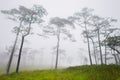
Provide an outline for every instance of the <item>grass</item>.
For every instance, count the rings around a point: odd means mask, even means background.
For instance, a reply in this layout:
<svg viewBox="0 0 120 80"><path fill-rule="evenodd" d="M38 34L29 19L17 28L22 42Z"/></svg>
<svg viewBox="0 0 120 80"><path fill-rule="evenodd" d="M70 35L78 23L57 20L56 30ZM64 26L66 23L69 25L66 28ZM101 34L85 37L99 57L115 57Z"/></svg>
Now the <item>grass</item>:
<svg viewBox="0 0 120 80"><path fill-rule="evenodd" d="M43 70L29 71L25 71L18 73L20 74L11 73L10 75L6 76L7 75L2 75L0 76L0 80L120 80L120 66L116 65L101 65L103 66L98 65L94 65L92 66L82 66L70 67L66 69L56 70Z"/></svg>

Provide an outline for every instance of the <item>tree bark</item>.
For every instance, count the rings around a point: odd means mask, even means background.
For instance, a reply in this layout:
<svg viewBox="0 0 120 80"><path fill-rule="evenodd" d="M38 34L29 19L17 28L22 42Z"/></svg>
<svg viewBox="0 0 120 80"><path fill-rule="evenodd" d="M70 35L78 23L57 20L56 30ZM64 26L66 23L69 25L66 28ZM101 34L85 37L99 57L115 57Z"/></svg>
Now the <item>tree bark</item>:
<svg viewBox="0 0 120 80"><path fill-rule="evenodd" d="M87 39L88 46L88 50L90 62L90 65L92 65L92 61L90 49L90 44L88 34L88 32L87 27L85 22L85 27Z"/></svg>
<svg viewBox="0 0 120 80"><path fill-rule="evenodd" d="M115 52L115 50L113 55L115 59L116 64L118 64L117 58Z"/></svg>
<svg viewBox="0 0 120 80"><path fill-rule="evenodd" d="M101 61L101 64L103 64L102 52L101 47L100 35L99 28L98 31L98 40L99 44L100 56L101 60L100 58Z"/></svg>
<svg viewBox="0 0 120 80"><path fill-rule="evenodd" d="M92 38L90 38L92 42L93 46L94 54L95 62L97 65L97 60L96 55L95 46L94 42Z"/></svg>
<svg viewBox="0 0 120 80"><path fill-rule="evenodd" d="M28 34L23 34L22 37L21 46L20 47L18 60L16 69L16 73L20 72L19 71L19 67L21 58L21 55L23 47L24 42L24 38L30 34L31 27L32 21L33 17L32 19L33 15L32 14L31 19L32 20L30 20L28 29L29 29L27 33Z"/></svg>
<svg viewBox="0 0 120 80"><path fill-rule="evenodd" d="M105 64L107 64L107 58L106 60L107 56L107 46L105 41Z"/></svg>
<svg viewBox="0 0 120 80"><path fill-rule="evenodd" d="M107 64L107 43L106 42L110 34L111 33L107 34L106 38L105 39L105 43L104 41L105 45L105 64ZM105 34L106 34L106 33L105 32Z"/></svg>
<svg viewBox="0 0 120 80"><path fill-rule="evenodd" d="M118 53L117 56L119 63L120 65L120 58Z"/></svg>
<svg viewBox="0 0 120 80"><path fill-rule="evenodd" d="M58 30L57 41L58 39L57 44L57 49L56 60L55 69L59 68L58 67L58 62L59 50L60 38L60 30Z"/></svg>
<svg viewBox="0 0 120 80"><path fill-rule="evenodd" d="M19 68L21 57L21 55L23 47L24 40L24 36L22 36L21 46L20 47L18 59L17 63L16 72L17 73L19 73Z"/></svg>
<svg viewBox="0 0 120 80"><path fill-rule="evenodd" d="M14 44L12 50L8 63L6 71L7 76L9 74L12 61L13 57L13 56L17 42L20 31L21 25L22 25L22 21L21 20L19 27L19 29L16 36Z"/></svg>

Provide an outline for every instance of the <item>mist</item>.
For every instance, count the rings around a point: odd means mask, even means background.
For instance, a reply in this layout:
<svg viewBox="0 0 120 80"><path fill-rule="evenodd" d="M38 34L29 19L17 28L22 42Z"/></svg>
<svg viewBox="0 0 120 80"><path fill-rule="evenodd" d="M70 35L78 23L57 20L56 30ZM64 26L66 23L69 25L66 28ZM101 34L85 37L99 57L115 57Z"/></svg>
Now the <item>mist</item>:
<svg viewBox="0 0 120 80"><path fill-rule="evenodd" d="M120 1L118 0L10 0L12 1L5 0L1 0L0 3L0 10L9 10L14 8L18 9L20 5L30 8L35 4L40 5L45 8L48 14L48 15L43 17L43 18L45 22L41 24L32 24L32 27L31 34L26 37L24 43L22 53L21 55L20 70L31 70L36 69L34 70L41 69L54 69L56 60L56 48L57 40L56 36L42 36L38 34L41 34L42 32L40 28L42 27L40 26L46 26L49 21L50 20L54 17L58 17L67 19L68 17L73 15L76 12L80 11L85 7L87 7L91 9L94 9L94 13L100 16L105 17L111 17L117 19L117 22L113 25L117 28L119 28L120 22L120 8L119 10L120 4L119 6ZM64 68L72 66L85 65L90 65L89 57L88 52L86 39L82 34L82 32L84 29L75 24L76 28L74 29L70 29L70 32L73 36L73 40L75 40L76 41L71 41L70 39L65 37L65 35L61 35L59 50L61 50L59 54L58 63L58 68ZM19 23L17 23L6 18L8 17L0 12L0 25L1 23L0 32L0 68L4 70L7 68L8 63L11 52L11 49L13 45L15 40L16 34L12 32L13 28L13 27L18 26ZM14 54L11 66L12 70L10 71L14 71L16 67L21 40L22 40L20 35L18 40L16 48ZM114 64L115 62L114 56L111 55L107 56L111 58L108 62L108 64ZM91 56L92 58L93 64L95 64L95 60L93 55ZM113 35L119 35L119 30L117 34L114 31ZM98 64L100 64L100 59L98 59ZM104 47L102 47L103 52L104 54ZM67 27L70 27L70 25L67 25ZM91 47L91 51L93 51L92 49ZM93 54L93 52L90 53Z"/></svg>

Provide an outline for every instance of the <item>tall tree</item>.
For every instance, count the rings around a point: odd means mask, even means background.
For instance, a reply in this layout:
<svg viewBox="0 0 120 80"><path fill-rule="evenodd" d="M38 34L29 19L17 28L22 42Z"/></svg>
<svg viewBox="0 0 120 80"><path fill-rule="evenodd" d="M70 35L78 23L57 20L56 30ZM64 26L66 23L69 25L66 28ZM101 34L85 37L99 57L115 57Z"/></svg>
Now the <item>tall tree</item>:
<svg viewBox="0 0 120 80"><path fill-rule="evenodd" d="M90 47L90 43L88 34L89 26L89 22L92 16L93 9L84 8L79 12L75 13L74 16L69 18L72 22L73 21L83 28L84 28L84 29L86 32L86 36L88 47L88 51L89 55L90 65L92 65L92 61Z"/></svg>
<svg viewBox="0 0 120 80"><path fill-rule="evenodd" d="M23 27L21 31L22 35L22 39L19 52L18 60L16 69L16 73L20 72L19 71L19 68L21 56L23 46L24 42L26 36L30 35L31 29L31 25L34 23L40 23L44 21L41 19L44 15L48 15L47 14L46 8L45 10L42 6L38 5L33 5L32 9L27 8L23 6L20 7L22 8L21 13L23 10L24 15L25 13L26 15L24 23L26 25L28 25L28 27Z"/></svg>
<svg viewBox="0 0 120 80"><path fill-rule="evenodd" d="M101 47L101 41L100 32L104 25L104 18L102 18L96 15L92 16L93 27L94 25L95 29L94 30L97 34L98 42L99 46L100 56L101 64L103 64L102 50Z"/></svg>
<svg viewBox="0 0 120 80"><path fill-rule="evenodd" d="M32 9L27 8L23 6L19 6L19 9L14 9L16 8L9 10L3 10L1 11L2 13L7 15L9 16L8 19L10 19L14 21L19 22L19 28L18 26L16 33L17 31L16 38L14 44L13 49L11 53L10 58L8 63L8 67L7 68L6 73L9 74L10 69L13 56L15 49L15 48L18 38L20 31L22 34L22 39L20 48L19 53L18 61L17 65L16 72L18 72L19 66L21 55L22 49L24 42L25 35L26 36L30 34L31 26L32 23L40 23L44 21L41 19L44 15L45 15L47 14L46 9L45 10L42 6L38 5L34 5L32 8ZM27 27L23 29L23 28L21 30L21 26L22 27L26 27L22 25L28 25L28 27Z"/></svg>
<svg viewBox="0 0 120 80"><path fill-rule="evenodd" d="M105 19L103 23L104 26L103 27L101 31L101 33L103 36L105 40L104 41L105 53L104 52L105 56L105 65L106 63L107 58L106 60L107 51L107 48L106 41L109 36L115 31L119 28L117 28L112 24L118 21L116 19L108 18L110 17L106 18Z"/></svg>
<svg viewBox="0 0 120 80"><path fill-rule="evenodd" d="M13 46L10 57L8 63L6 71L6 75L7 73L8 75L10 70L11 64L15 50L15 49L17 42L20 31L20 29L25 18L23 18L27 15L21 13L20 11L20 7L19 9L14 9L16 8L9 10L1 10L1 14L2 13L8 16L8 20L9 19L18 23L19 25L19 26L16 30L15 28L16 36Z"/></svg>
<svg viewBox="0 0 120 80"><path fill-rule="evenodd" d="M104 41L102 42L105 47L105 64L107 64L107 51L108 53L107 48L107 40L111 33L112 33L118 28L106 28L104 29L102 34L104 35Z"/></svg>
<svg viewBox="0 0 120 80"><path fill-rule="evenodd" d="M59 50L60 46L60 42L61 36L63 34L67 35L65 36L71 39L72 39L72 33L71 35L69 30L68 30L66 26L68 25L72 26L73 29L74 27L74 26L72 22L66 19L57 17L55 17L51 19L48 26L44 27L44 32L50 34L55 35L57 39L57 43L56 50L57 48L56 53L56 58L55 69L59 68L58 67L58 62L59 52L60 48Z"/></svg>
<svg viewBox="0 0 120 80"><path fill-rule="evenodd" d="M100 56L101 60L100 58L101 62L102 65L103 63L103 59L102 54L103 56L102 52L102 48L101 50L102 46L101 37L102 36L101 33L102 35L104 30L106 34L105 35L106 39L108 35L109 36L110 35L106 33L106 30L110 30L108 31L114 30L110 28L112 26L111 23L117 21L115 19L107 18L103 18L99 16L95 15L93 15L91 19L91 23L93 27L94 25L94 27L93 31L96 32L99 46Z"/></svg>
<svg viewBox="0 0 120 80"><path fill-rule="evenodd" d="M96 37L96 33L91 30L87 30L89 31L87 32L84 30L82 33L85 38L87 37L86 34L87 33L88 34L88 38L91 40L93 48L93 53L95 62L97 65L97 60L96 53L97 55L96 50L95 40L94 40Z"/></svg>

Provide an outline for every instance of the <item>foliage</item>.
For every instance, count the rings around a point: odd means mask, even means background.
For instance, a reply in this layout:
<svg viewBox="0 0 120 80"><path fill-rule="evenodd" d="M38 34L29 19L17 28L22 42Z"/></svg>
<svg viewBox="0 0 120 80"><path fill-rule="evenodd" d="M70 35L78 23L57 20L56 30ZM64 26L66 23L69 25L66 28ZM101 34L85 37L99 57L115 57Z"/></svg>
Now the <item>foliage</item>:
<svg viewBox="0 0 120 80"><path fill-rule="evenodd" d="M107 40L107 45L110 46L114 46L112 47L119 46L120 46L120 36L116 36L112 37L109 37Z"/></svg>

